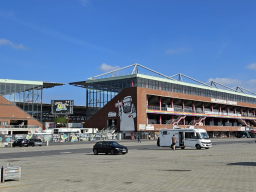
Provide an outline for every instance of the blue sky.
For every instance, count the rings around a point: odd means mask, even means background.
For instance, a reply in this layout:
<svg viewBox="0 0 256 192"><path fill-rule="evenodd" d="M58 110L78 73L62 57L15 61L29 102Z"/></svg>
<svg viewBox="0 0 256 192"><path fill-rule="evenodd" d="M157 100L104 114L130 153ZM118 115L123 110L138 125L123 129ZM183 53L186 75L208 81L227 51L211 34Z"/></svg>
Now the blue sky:
<svg viewBox="0 0 256 192"><path fill-rule="evenodd" d="M50 82L66 83L67 85L44 90L44 102L48 102L52 99L74 99L76 105L85 105L85 89L68 85L69 82L81 81L93 76L101 74L110 69L122 67L137 63L169 76L179 73L184 74L204 82L212 79L231 87L238 85L256 91L256 79L255 75L256 69L256 1L252 0L243 1L233 0L160 0L43 0L0 0L0 53L1 79L36 80Z"/></svg>

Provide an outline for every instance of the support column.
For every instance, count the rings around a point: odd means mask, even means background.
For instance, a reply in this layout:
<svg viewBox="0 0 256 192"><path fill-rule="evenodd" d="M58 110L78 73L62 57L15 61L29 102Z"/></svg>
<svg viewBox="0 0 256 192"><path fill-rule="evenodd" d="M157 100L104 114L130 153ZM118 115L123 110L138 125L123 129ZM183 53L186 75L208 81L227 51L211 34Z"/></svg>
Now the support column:
<svg viewBox="0 0 256 192"><path fill-rule="evenodd" d="M240 107L240 111L242 117L243 114L242 107Z"/></svg>
<svg viewBox="0 0 256 192"><path fill-rule="evenodd" d="M173 104L173 98L171 98L171 107L173 108L174 107Z"/></svg>
<svg viewBox="0 0 256 192"><path fill-rule="evenodd" d="M253 115L255 118L255 109L253 109Z"/></svg>
<svg viewBox="0 0 256 192"><path fill-rule="evenodd" d="M236 106L234 106L234 114L236 114Z"/></svg>
<svg viewBox="0 0 256 192"><path fill-rule="evenodd" d="M148 110L148 95L146 95L146 98L147 108Z"/></svg>
<svg viewBox="0 0 256 192"><path fill-rule="evenodd" d="M182 110L184 113L184 99L182 99Z"/></svg>
<svg viewBox="0 0 256 192"><path fill-rule="evenodd" d="M213 113L213 103L211 103L211 110Z"/></svg>
<svg viewBox="0 0 256 192"><path fill-rule="evenodd" d="M201 108L202 106L202 111L204 114L204 104L203 101L201 105L202 105Z"/></svg>
<svg viewBox="0 0 256 192"><path fill-rule="evenodd" d="M249 108L247 108L247 117L249 117Z"/></svg>
<svg viewBox="0 0 256 192"><path fill-rule="evenodd" d="M159 122L161 125L162 123L162 115L160 113Z"/></svg>
<svg viewBox="0 0 256 192"><path fill-rule="evenodd" d="M194 114L195 112L195 103L196 102L192 101L192 108Z"/></svg>
<svg viewBox="0 0 256 192"><path fill-rule="evenodd" d="M148 113L147 115L147 126L148 124Z"/></svg>
<svg viewBox="0 0 256 192"><path fill-rule="evenodd" d="M221 112L221 105L219 103L219 112Z"/></svg>
<svg viewBox="0 0 256 192"><path fill-rule="evenodd" d="M158 97L159 106L159 110L161 110L161 96Z"/></svg>
<svg viewBox="0 0 256 192"><path fill-rule="evenodd" d="M229 113L229 107L230 106L226 105L226 112Z"/></svg>

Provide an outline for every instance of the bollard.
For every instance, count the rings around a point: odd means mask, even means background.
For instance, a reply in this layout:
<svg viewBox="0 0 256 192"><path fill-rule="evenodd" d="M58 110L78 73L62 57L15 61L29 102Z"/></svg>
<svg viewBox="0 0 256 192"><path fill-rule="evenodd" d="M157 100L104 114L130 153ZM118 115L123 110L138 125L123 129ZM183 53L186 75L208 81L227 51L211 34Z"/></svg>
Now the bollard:
<svg viewBox="0 0 256 192"><path fill-rule="evenodd" d="M49 141L47 141L46 144L46 146L49 146Z"/></svg>

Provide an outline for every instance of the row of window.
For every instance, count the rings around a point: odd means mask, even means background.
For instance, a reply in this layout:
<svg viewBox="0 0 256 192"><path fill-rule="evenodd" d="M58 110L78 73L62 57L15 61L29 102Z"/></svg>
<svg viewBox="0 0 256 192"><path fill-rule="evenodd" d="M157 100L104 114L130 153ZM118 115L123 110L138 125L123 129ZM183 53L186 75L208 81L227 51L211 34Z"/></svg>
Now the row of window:
<svg viewBox="0 0 256 192"><path fill-rule="evenodd" d="M221 92L204 89L193 87L165 82L141 78L137 78L134 83L135 86L139 87L143 87L153 89L168 91L173 92L188 94L193 95L201 96L219 99L234 101L240 102L251 103L256 104L256 98L253 98L239 95Z"/></svg>

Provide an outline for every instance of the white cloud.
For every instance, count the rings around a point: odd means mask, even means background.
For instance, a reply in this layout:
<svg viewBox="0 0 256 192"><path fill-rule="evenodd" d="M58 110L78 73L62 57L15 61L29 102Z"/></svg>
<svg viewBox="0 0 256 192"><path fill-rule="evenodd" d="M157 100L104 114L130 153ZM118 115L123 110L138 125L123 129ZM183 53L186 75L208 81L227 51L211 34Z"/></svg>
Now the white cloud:
<svg viewBox="0 0 256 192"><path fill-rule="evenodd" d="M8 40L4 39L0 39L0 45L8 45L15 49L21 49L25 50L29 48L24 47L22 44L18 45L15 44Z"/></svg>
<svg viewBox="0 0 256 192"><path fill-rule="evenodd" d="M210 81L214 81L225 85L234 86L238 86L242 84L242 81L237 79L225 78L214 78L216 79L211 78L207 80Z"/></svg>
<svg viewBox="0 0 256 192"><path fill-rule="evenodd" d="M80 1L84 7L85 6L86 6L90 4L89 0L80 0Z"/></svg>
<svg viewBox="0 0 256 192"><path fill-rule="evenodd" d="M178 54L182 52L186 51L185 48L181 48L177 49L170 49L165 51L165 54Z"/></svg>
<svg viewBox="0 0 256 192"><path fill-rule="evenodd" d="M106 63L102 63L100 67L100 70L104 72L106 72L118 69L121 67L119 66L115 66L107 65Z"/></svg>
<svg viewBox="0 0 256 192"><path fill-rule="evenodd" d="M246 68L254 70L256 70L256 63L253 63L247 66L246 67Z"/></svg>

